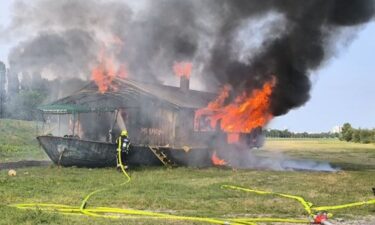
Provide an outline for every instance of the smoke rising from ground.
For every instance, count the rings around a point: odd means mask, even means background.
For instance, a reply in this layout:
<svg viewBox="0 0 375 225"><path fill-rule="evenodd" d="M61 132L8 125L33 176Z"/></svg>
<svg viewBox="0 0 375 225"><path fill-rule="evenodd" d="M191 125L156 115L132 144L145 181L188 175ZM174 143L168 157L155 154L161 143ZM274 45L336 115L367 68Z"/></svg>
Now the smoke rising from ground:
<svg viewBox="0 0 375 225"><path fill-rule="evenodd" d="M332 172L341 170L337 168L331 166L328 162L317 161L311 160L299 160L293 159L281 153L274 153L262 156L260 156L253 151L248 151L246 146L235 146L230 150L217 148L219 157L221 157L226 160L226 166L242 169L265 169L278 171L291 170L318 171Z"/></svg>
<svg viewBox="0 0 375 225"><path fill-rule="evenodd" d="M118 39L123 43L121 48L112 49L117 61L126 64L129 70L129 77L154 82L164 82L173 77L172 65L175 61L190 60L194 63L193 85L197 80L203 82L211 90L227 83L233 85L234 95L260 86L274 75L278 79L271 101L273 115L278 116L286 113L291 109L302 105L308 100L311 86L309 75L334 54L334 44L345 36L344 29L360 25L372 20L374 13L374 0L308 0L304 1L290 0L210 0L204 1L182 0L145 0L136 2L116 0L109 1L99 0L76 1L70 0L53 1L47 0L25 1L19 0L14 3L12 24L7 28L10 36L28 36L14 47L9 57L10 66L17 72L40 73L43 77L63 79L78 78L89 81L91 69L98 63L98 53L103 46L107 47L114 39Z"/></svg>

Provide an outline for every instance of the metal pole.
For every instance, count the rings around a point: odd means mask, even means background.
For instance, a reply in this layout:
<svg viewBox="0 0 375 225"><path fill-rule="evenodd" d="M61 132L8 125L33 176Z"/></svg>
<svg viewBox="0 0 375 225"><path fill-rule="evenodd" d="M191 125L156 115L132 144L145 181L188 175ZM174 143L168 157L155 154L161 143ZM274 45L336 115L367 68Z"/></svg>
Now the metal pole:
<svg viewBox="0 0 375 225"><path fill-rule="evenodd" d="M45 126L46 120L44 114L41 116L43 117L42 120L43 120L42 127L42 135L46 134L45 133Z"/></svg>
<svg viewBox="0 0 375 225"><path fill-rule="evenodd" d="M74 112L73 117L73 125L72 134L73 138L75 134L75 127L76 123L75 125L76 121L76 115Z"/></svg>
<svg viewBox="0 0 375 225"><path fill-rule="evenodd" d="M58 136L61 136L60 129L61 127L60 114L58 116Z"/></svg>
<svg viewBox="0 0 375 225"><path fill-rule="evenodd" d="M115 112L113 123L112 123L110 128L108 141L111 142L113 141L113 129L116 123L119 111L120 110L115 110L114 114Z"/></svg>
<svg viewBox="0 0 375 225"><path fill-rule="evenodd" d="M77 134L80 138L80 113L78 113L77 118Z"/></svg>

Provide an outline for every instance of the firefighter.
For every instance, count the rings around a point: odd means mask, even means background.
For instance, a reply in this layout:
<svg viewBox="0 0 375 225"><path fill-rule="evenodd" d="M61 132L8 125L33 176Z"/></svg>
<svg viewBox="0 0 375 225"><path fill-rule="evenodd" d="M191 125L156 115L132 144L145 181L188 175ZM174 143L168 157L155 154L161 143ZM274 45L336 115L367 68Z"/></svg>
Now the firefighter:
<svg viewBox="0 0 375 225"><path fill-rule="evenodd" d="M119 154L121 154L121 156L126 155L129 153L130 141L128 137L128 133L126 130L122 130L122 131L120 135L117 139L116 141L117 147L117 152L116 156L117 160L117 169L120 169L121 167L121 163L119 158ZM126 169L126 166L125 167Z"/></svg>

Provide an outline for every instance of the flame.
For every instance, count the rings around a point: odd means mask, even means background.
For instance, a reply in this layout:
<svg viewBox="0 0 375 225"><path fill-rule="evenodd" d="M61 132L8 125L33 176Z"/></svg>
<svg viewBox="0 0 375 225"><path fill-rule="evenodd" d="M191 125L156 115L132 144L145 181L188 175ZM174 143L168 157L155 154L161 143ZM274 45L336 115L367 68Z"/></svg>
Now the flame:
<svg viewBox="0 0 375 225"><path fill-rule="evenodd" d="M217 155L216 151L214 151L211 158L212 163L217 166L222 166L227 165L227 163L224 159L220 159Z"/></svg>
<svg viewBox="0 0 375 225"><path fill-rule="evenodd" d="M190 62L175 62L173 68L175 74L179 77L184 77L188 79L190 78L192 71L192 63Z"/></svg>
<svg viewBox="0 0 375 225"><path fill-rule="evenodd" d="M249 93L245 92L235 98L233 102L226 104L225 103L229 96L230 89L229 85L224 86L217 99L209 103L207 107L202 109L197 110L195 115L196 117L195 124L197 129L199 129L199 123L201 116L205 116L209 119L211 128L215 128L220 120L220 129L223 131L228 133L228 143L231 143L239 141L239 133L250 133L255 128L265 126L273 117L273 116L270 110L270 97L272 93L272 90L275 84L275 77L273 79L265 83L260 89L256 89Z"/></svg>
<svg viewBox="0 0 375 225"><path fill-rule="evenodd" d="M227 136L227 143L229 144L234 143L238 143L240 140L240 134L238 133L228 133Z"/></svg>
<svg viewBox="0 0 375 225"><path fill-rule="evenodd" d="M116 36L112 36L114 37L107 38L107 45L103 44L103 45L98 55L98 60L99 64L95 66L92 70L91 75L91 79L95 82L98 87L99 92L103 94L111 89L113 90L117 90L117 88L113 82L116 77L124 79L128 77L128 72L127 68L125 64L118 63L115 58L115 54L122 48L124 44L120 38Z"/></svg>
<svg viewBox="0 0 375 225"><path fill-rule="evenodd" d="M106 52L102 50L99 57L99 62L100 62L97 66L92 69L92 73L91 78L96 84L98 87L99 92L103 94L111 89L117 90L116 89L118 88L113 84L113 80L117 77L124 79L128 76L127 67L123 64L117 66L115 62L116 62L113 55L108 56Z"/></svg>

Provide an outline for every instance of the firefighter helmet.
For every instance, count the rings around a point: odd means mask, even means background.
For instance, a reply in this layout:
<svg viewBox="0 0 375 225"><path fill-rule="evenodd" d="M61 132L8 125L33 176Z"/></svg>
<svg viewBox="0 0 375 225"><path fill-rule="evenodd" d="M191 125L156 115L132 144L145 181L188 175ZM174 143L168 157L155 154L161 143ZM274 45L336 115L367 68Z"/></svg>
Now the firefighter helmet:
<svg viewBox="0 0 375 225"><path fill-rule="evenodd" d="M123 130L122 129L121 136L128 136L128 134L127 130Z"/></svg>

